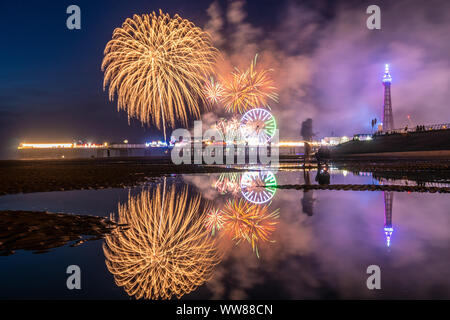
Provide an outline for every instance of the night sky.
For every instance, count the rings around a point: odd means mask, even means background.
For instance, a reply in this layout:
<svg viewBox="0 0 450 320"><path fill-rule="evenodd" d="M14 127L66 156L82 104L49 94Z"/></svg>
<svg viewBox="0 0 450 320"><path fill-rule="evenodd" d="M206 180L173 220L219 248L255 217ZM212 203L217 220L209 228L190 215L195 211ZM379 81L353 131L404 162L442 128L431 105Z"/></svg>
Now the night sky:
<svg viewBox="0 0 450 320"><path fill-rule="evenodd" d="M382 89L381 80L384 63L390 63L393 77L393 106L397 127L404 126L406 115L411 115L413 123L439 123L450 122L449 93L449 61L450 7L448 1L293 1L254 1L240 2L219 0L211 10L212 1L152 1L148 0L106 1L2 1L0 8L2 34L0 80L0 158L13 158L19 142L62 142L82 139L99 143L127 140L137 143L162 138L161 132L151 128L144 128L137 120L128 124L126 113L116 111L116 102L110 102L102 87L103 75L100 68L105 44L110 40L113 30L134 14L150 13L160 8L172 15L176 13L201 27L212 28L215 16L225 24L213 35L213 39L234 64L246 63L258 51L262 65L274 68L276 81L280 91L280 103L271 107L280 125L281 138L299 138L301 121L312 116L318 137L334 134L346 135L370 130L370 119L381 116L382 104ZM382 10L382 30L369 30L365 27L366 9L369 4L379 4ZM81 9L81 30L67 30L66 25L66 7L76 3ZM210 15L218 7L220 15Z"/></svg>

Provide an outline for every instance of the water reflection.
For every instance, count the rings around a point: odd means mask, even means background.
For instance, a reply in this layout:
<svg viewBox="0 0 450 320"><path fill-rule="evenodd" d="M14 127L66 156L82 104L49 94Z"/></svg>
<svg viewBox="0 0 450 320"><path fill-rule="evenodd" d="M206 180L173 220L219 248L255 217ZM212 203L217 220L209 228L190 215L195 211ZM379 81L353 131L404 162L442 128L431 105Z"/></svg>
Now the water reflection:
<svg viewBox="0 0 450 320"><path fill-rule="evenodd" d="M303 196L301 201L302 207L304 213L309 216L313 216L314 212L314 200L315 202L314 195L314 191L312 190L306 190L303 192ZM311 185L310 176L310 170L303 170L304 183L307 185Z"/></svg>
<svg viewBox="0 0 450 320"><path fill-rule="evenodd" d="M221 194L225 194L230 193L234 195L237 195L240 191L240 182L241 174L237 172L228 172L224 173L221 173L213 185L215 189L219 191Z"/></svg>
<svg viewBox="0 0 450 320"><path fill-rule="evenodd" d="M218 209L211 209L206 215L205 223L205 227L210 231L212 236L215 236L216 232L216 230L219 231L223 226L225 222L225 220L222 212Z"/></svg>
<svg viewBox="0 0 450 320"><path fill-rule="evenodd" d="M201 195L187 186L180 187L175 184L166 185L165 181L152 189L145 189L135 196L130 195L127 203L118 205L118 217L111 216L111 220L123 226L124 230L116 230L106 237L103 248L108 269L113 275L117 285L124 288L128 295L140 299L169 299L173 296L179 298L193 291L210 279L215 265L219 263L220 259L217 237L222 241L234 241L236 246L243 242L248 243L259 259L258 245L262 242L273 242L271 237L279 221L279 209L269 210L270 203L263 204L250 202L245 197L228 199L223 205L204 200ZM238 176L220 176L214 185L229 185L233 182L239 184L246 175ZM250 176L255 179L261 178L265 181L272 181L273 174L261 174L251 171ZM261 200L262 196L254 199Z"/></svg>
<svg viewBox="0 0 450 320"><path fill-rule="evenodd" d="M221 173L213 184L214 188L223 195L227 194L231 194L235 196L242 196L249 201L256 204L261 204L269 202L272 199L276 192L276 187L277 183L275 175L272 171L263 170L259 171L250 171L243 173L239 173L235 172L231 173Z"/></svg>
<svg viewBox="0 0 450 320"><path fill-rule="evenodd" d="M257 257L259 258L258 242L273 242L270 238L278 223L279 213L279 209L270 210L271 199L275 196L277 182L273 171L262 170L260 171L250 171L242 173L221 173L212 185L222 195L231 194L233 198L227 200L225 204L221 204L219 200L215 202L218 207L207 214L207 219L206 226L213 236L218 231L223 230L220 234L221 237L227 237L239 245L241 241L248 242L251 246ZM236 197L241 197L237 201Z"/></svg>
<svg viewBox="0 0 450 320"><path fill-rule="evenodd" d="M393 207L394 192L356 192L346 189L339 191L305 189L301 190L281 190L266 204L277 209L278 216L270 237L263 249L258 251L260 259L253 260L248 253L248 246L238 246L227 248L223 262L215 268L214 276L206 285L213 293L213 298L243 299L253 297L274 298L270 294L264 295L261 290L261 286L268 288L266 293L275 290L281 297L310 298L324 297L373 298L377 295L365 288L365 268L372 264L380 265L384 273L382 297L433 297L450 294L450 285L443 275L448 273L448 253L439 261L435 259L448 247L448 232L438 224L448 225L448 218L443 214L449 199L439 195L415 193L398 193L397 204ZM326 185L330 184L355 185L380 184L370 173L357 173L334 171L323 167L317 171L278 172L277 179L280 184ZM212 179L213 183L206 183L198 177L185 177L185 180L197 186L205 196L212 200L222 213L240 201L252 205L242 193L232 194L211 193L205 185L214 186L215 176L208 176L201 179ZM394 249L392 248L393 222L393 212L398 215L397 228L402 231L396 237ZM422 213L435 206L434 220L429 220ZM420 293L411 289L413 284L408 284L407 278L415 281ZM301 203L300 209L296 209L295 200ZM430 261L425 268L419 267L426 261ZM440 200L434 206L432 198ZM219 233L226 234L223 226ZM316 210L320 215L314 216Z"/></svg>
<svg viewBox="0 0 450 320"><path fill-rule="evenodd" d="M151 190L146 189L136 196L130 196L128 202L123 205L119 205L117 223L127 225L127 231L116 231L106 238L103 248L108 269L114 276L116 284L124 288L128 295L139 298L154 299L169 299L173 296L180 298L200 286L211 277L213 268L220 260L213 240L208 235L208 231L204 228L205 216L201 213L210 209L210 204L203 204L200 195L190 195L186 186L179 190L173 185L166 187L165 183Z"/></svg>
<svg viewBox="0 0 450 320"><path fill-rule="evenodd" d="M173 298L194 299L263 299L384 298L450 298L449 214L450 196L438 193L377 191L354 191L350 188L328 189L336 185L366 187L402 183L397 180L379 180L368 173L335 170L332 166L327 170L279 170L275 175L278 186L295 185L311 187L302 189L279 189L266 203L256 204L243 195L242 181L245 174L256 185L251 188L256 192L268 171L256 176L254 169L248 173L222 175L212 174L175 176L160 182L149 183L145 188L79 191L8 196L0 198L0 210L18 209L55 212L92 213L102 216L116 210L120 202L115 222L127 225L109 235L103 247L101 241L92 241L76 248L61 247L43 255L20 253L0 258L0 297L26 298L73 297L74 292L68 292L60 278L51 275L65 272L67 265L76 264L81 266L89 284L82 290L85 298L122 298L165 299ZM366 290L366 267L373 264L379 265L382 271L382 290Z"/></svg>
<svg viewBox="0 0 450 320"><path fill-rule="evenodd" d="M273 172L269 171L251 171L243 174L240 185L242 194L246 200L256 204L261 204L269 202L274 196L276 192L277 181Z"/></svg>
<svg viewBox="0 0 450 320"><path fill-rule="evenodd" d="M386 238L386 243L387 247L390 247L392 234L394 230L392 224L392 210L394 193L392 192L384 192L385 215L385 219L384 230Z"/></svg>
<svg viewBox="0 0 450 320"><path fill-rule="evenodd" d="M243 199L236 200L234 199L227 201L222 211L224 222L224 233L230 236L238 244L243 240L250 243L254 252L259 258L258 242L263 241L270 241L270 237L276 228L279 216L279 208L271 212L269 209L269 205L260 205L251 203Z"/></svg>

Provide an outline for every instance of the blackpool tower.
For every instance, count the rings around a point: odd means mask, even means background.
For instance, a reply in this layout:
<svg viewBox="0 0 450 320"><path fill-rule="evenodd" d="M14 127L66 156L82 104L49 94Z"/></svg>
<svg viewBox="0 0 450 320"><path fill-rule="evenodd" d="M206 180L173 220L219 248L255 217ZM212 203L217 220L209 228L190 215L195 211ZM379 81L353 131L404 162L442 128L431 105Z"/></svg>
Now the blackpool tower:
<svg viewBox="0 0 450 320"><path fill-rule="evenodd" d="M389 71L389 66L387 63L385 66L385 72L382 80L384 87L384 96L383 119L383 130L384 132L389 131L394 129L394 122L392 109L391 94L391 83L392 79L390 74Z"/></svg>

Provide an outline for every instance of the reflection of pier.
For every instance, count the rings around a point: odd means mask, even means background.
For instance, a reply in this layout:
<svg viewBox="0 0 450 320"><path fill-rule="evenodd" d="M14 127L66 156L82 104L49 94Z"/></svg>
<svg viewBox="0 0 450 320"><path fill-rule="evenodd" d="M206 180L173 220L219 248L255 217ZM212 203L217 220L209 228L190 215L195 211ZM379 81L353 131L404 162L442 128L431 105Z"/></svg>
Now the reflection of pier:
<svg viewBox="0 0 450 320"><path fill-rule="evenodd" d="M390 185L357 185L345 184L313 185L308 185L305 184L301 185L279 185L275 187L282 189L310 190L329 190L352 191L384 191L407 192L418 192L441 193L450 193L450 187L436 187L414 186Z"/></svg>
<svg viewBox="0 0 450 320"><path fill-rule="evenodd" d="M374 172L373 177L382 184L397 185L414 185L426 187L450 187L450 179L449 172L440 171L436 171L430 172L415 172L411 173L395 172L380 173Z"/></svg>
<svg viewBox="0 0 450 320"><path fill-rule="evenodd" d="M387 191L389 192L384 192L385 215L385 219L384 230L386 238L386 244L389 248L391 246L390 245L392 234L394 230L392 226L392 215L393 197L394 195L392 191Z"/></svg>

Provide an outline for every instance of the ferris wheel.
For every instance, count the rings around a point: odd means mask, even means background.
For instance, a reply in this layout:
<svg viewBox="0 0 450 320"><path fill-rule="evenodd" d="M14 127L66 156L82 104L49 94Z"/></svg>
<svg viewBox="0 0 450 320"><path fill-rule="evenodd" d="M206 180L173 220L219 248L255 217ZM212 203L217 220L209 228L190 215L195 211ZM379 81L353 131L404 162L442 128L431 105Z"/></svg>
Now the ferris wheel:
<svg viewBox="0 0 450 320"><path fill-rule="evenodd" d="M259 108L255 108L250 110L244 114L241 120L240 129L243 139L250 144L264 144L270 141L274 137L276 129L276 122L274 117L268 110Z"/></svg>
<svg viewBox="0 0 450 320"><path fill-rule="evenodd" d="M245 199L255 204L262 204L267 202L271 200L274 196L276 192L276 188L277 184L275 176L271 171L253 171L244 173L241 179L241 192Z"/></svg>

